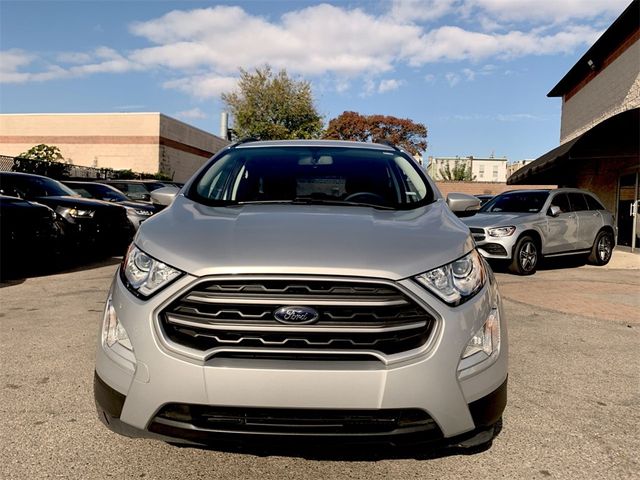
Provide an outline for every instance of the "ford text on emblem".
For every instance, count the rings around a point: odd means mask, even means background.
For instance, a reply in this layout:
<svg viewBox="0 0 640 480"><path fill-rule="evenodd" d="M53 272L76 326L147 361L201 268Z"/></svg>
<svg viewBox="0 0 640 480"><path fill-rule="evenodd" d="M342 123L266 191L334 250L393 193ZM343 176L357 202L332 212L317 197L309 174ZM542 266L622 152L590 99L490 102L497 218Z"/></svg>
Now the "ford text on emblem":
<svg viewBox="0 0 640 480"><path fill-rule="evenodd" d="M319 317L319 313L315 310L311 308L302 306L287 306L277 309L274 313L274 317L278 322L286 324L309 324L315 322Z"/></svg>

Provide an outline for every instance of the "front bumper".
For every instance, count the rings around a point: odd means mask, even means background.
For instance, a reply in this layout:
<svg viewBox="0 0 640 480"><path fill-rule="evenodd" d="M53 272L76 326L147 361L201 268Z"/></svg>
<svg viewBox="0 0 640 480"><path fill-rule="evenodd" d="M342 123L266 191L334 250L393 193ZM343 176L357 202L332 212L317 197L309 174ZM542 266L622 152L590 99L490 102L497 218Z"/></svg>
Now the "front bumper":
<svg viewBox="0 0 640 480"><path fill-rule="evenodd" d="M417 409L426 413L433 421L428 427L414 431L386 431L379 434L356 435L357 439L397 443L399 438L432 441L472 438L491 429L501 416L506 399L507 357L507 331L499 295L493 279L471 300L456 308L448 307L411 280L400 280L397 285L432 312L438 321L431 338L422 348L382 358L378 361L304 361L226 358L196 359L167 348L156 322L157 313L195 281L194 277L183 277L148 301L140 300L129 293L116 275L111 294L113 306L133 345L134 355L123 355L99 342L96 364L96 402L103 422L113 430L129 436L141 436L201 444L221 436L231 441L256 437L255 432L236 432L217 428L210 431L186 422L158 422L158 413L168 404L245 408L318 410L323 411L362 411L383 412L393 409ZM457 373L460 356L469 340L494 308L499 310L501 329L501 350L488 367L479 366ZM305 436L303 431L290 434L297 439ZM265 438L262 431L256 438ZM280 437L288 435L273 431ZM329 440L337 435L325 435ZM338 434L343 439L350 435Z"/></svg>
<svg viewBox="0 0 640 480"><path fill-rule="evenodd" d="M472 234L478 250L484 258L490 259L511 260L513 249L518 238L518 235L514 233L513 235L502 237L490 237L484 228L470 227L472 231Z"/></svg>

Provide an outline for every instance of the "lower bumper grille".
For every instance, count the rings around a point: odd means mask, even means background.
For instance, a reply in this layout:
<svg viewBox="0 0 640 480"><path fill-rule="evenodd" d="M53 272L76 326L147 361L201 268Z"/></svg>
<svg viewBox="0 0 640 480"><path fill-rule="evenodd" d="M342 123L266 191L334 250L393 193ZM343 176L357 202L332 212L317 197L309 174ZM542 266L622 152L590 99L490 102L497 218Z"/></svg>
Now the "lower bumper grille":
<svg viewBox="0 0 640 480"><path fill-rule="evenodd" d="M200 283L166 308L160 315L161 325L166 335L172 342L201 351L227 352L232 351L273 352L319 352L326 351L351 353L364 350L392 354L414 349L426 343L434 325L434 318L410 298L392 285L381 283L315 280L259 280L212 281ZM314 322L298 324L276 320L276 313L279 309L293 305L311 309L318 315Z"/></svg>
<svg viewBox="0 0 640 480"><path fill-rule="evenodd" d="M440 436L441 432L435 421L424 411L419 409L342 410L226 407L186 404L167 404L154 419L154 424L177 426L182 424L184 427L206 431L237 433L340 435L391 434L421 431L431 432L436 436Z"/></svg>
<svg viewBox="0 0 640 480"><path fill-rule="evenodd" d="M507 256L507 252L506 250L502 245L494 243L487 243L480 246L478 247L485 251L489 254L491 255L502 256Z"/></svg>

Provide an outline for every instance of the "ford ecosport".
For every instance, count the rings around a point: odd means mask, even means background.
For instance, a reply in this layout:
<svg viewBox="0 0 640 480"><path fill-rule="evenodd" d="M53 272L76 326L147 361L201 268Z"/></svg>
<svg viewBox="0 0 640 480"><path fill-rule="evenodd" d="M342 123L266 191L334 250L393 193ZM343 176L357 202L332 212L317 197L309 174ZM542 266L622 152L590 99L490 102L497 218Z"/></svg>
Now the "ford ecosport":
<svg viewBox="0 0 640 480"><path fill-rule="evenodd" d="M498 428L506 401L507 369L507 331L499 293L492 272L478 252L468 229L450 210L466 207L459 197L449 206L418 164L402 150L389 145L331 141L250 141L229 146L204 165L174 198L172 205L142 224L108 292L97 353L94 387L99 418L111 429L124 435L156 438L171 442L203 445L221 441L284 439L359 442L444 442L465 447L487 445Z"/></svg>

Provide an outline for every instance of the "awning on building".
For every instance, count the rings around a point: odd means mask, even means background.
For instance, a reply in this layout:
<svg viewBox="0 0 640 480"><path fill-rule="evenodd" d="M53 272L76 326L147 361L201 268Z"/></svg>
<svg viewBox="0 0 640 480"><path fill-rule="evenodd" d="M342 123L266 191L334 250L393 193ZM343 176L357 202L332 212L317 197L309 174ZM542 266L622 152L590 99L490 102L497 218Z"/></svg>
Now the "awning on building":
<svg viewBox="0 0 640 480"><path fill-rule="evenodd" d="M507 184L511 185L524 184L551 184L564 185L570 183L575 176L576 169L580 167L580 163L589 160L602 160L627 158L638 161L640 157L640 108L635 108L618 114L598 124L579 136L542 155L533 162L518 170L508 178Z"/></svg>

